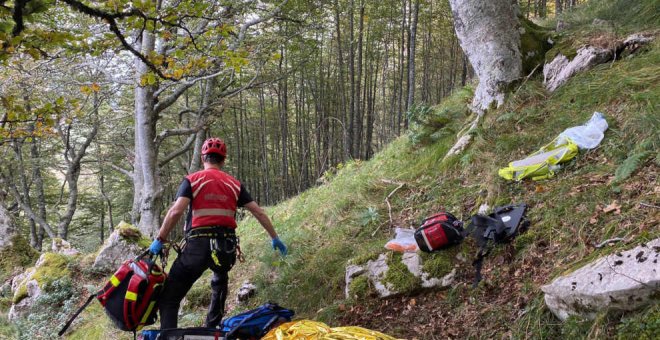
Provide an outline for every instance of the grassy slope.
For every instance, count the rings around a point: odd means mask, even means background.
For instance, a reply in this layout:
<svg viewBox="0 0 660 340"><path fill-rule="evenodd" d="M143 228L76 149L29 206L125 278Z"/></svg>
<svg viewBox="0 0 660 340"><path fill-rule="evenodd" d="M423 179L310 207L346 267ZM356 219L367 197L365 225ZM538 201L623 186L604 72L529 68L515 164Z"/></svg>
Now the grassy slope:
<svg viewBox="0 0 660 340"><path fill-rule="evenodd" d="M469 90L463 90L434 110L426 120L438 123L420 139L436 141L424 147L414 146L407 137L399 138L369 162L352 162L345 166L326 184L310 190L269 210L282 237L291 247L291 255L283 261L268 249L267 238L253 219L247 221L239 228L248 261L234 270L234 285L251 276L260 285L260 293L254 302L274 300L297 310L300 316L336 323L359 323L401 336L427 338L432 334L487 337L507 334L516 337L552 338L562 336L631 335L643 328L658 327L658 306L626 316L604 315L595 322L571 321L563 326L545 309L539 287L558 275L596 257L660 236L657 209L640 206L642 202L658 205L658 155L660 120L657 112L660 56L659 45L656 41L649 50L632 58L603 65L577 76L553 94L544 91L540 79L531 79L515 92L504 107L488 114L483 125L475 134L475 141L463 155L441 161L466 115L463 107L469 100ZM501 247L488 259L485 270L487 280L476 290L467 289L473 271L467 263L457 263L460 284L448 292L433 292L384 302L343 300L343 274L347 261L368 258L378 254L391 234L385 197L399 185L384 180L406 183L391 199L395 224L407 225L442 207L467 219L482 203L497 205L513 202L527 202L530 206L531 230L508 247ZM583 152L553 179L542 182L510 183L497 178L497 169L547 143L565 128L584 123L594 111L605 112L610 126L602 145L594 151ZM657 1L642 2L638 5L624 5L625 1L605 1L566 18L572 28L562 36L575 41L620 38L631 32L657 27ZM615 173L628 157L640 155L642 160L630 178L615 182ZM626 237L631 242L596 251L592 245L610 237ZM426 324L421 314L443 315L453 327ZM595 28L588 25L596 17L614 20L611 27ZM620 214L602 212L602 208L614 202L622 207ZM378 313L388 313L395 318L384 320ZM474 249L469 241L463 247ZM398 308L407 303L412 308Z"/></svg>

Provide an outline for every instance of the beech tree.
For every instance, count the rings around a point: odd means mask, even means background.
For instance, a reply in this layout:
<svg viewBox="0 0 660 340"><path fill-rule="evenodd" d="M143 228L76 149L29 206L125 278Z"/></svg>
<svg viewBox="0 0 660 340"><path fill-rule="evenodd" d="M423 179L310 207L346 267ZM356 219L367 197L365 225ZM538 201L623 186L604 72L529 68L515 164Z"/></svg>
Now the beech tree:
<svg viewBox="0 0 660 340"><path fill-rule="evenodd" d="M493 103L497 106L502 105L507 87L521 76L522 70L522 61L520 47L520 38L517 3L508 0L450 0L454 21L454 26L462 47L477 75L479 81L472 104L473 110L480 113L489 108Z"/></svg>

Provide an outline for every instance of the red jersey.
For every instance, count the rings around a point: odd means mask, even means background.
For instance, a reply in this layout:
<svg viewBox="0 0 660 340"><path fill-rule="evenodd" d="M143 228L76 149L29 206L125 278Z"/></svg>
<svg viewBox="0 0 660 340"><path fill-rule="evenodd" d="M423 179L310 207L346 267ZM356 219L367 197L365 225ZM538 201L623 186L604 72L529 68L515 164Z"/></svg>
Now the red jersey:
<svg viewBox="0 0 660 340"><path fill-rule="evenodd" d="M239 196L241 189L241 183L236 179L230 175L220 170L214 169L207 169L185 176L190 182L192 193L192 200L191 204L192 216L191 228L207 226L218 226L230 228L236 228L237 224L235 218Z"/></svg>

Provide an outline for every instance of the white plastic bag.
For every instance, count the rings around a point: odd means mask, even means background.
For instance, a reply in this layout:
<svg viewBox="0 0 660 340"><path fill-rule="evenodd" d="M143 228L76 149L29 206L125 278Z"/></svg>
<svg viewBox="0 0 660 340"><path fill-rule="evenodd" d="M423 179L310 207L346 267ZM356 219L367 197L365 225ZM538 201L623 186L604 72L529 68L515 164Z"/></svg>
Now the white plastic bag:
<svg viewBox="0 0 660 340"><path fill-rule="evenodd" d="M392 239L385 244L385 248L391 250L401 252L415 252L419 249L414 237L415 229L406 229L397 227L395 230L395 238Z"/></svg>
<svg viewBox="0 0 660 340"><path fill-rule="evenodd" d="M595 112L586 124L569 128L565 130L558 136L556 144L557 146L565 144L567 139L569 139L575 143L580 149L592 149L598 146L604 137L604 132L608 129L608 124L603 114L599 112Z"/></svg>

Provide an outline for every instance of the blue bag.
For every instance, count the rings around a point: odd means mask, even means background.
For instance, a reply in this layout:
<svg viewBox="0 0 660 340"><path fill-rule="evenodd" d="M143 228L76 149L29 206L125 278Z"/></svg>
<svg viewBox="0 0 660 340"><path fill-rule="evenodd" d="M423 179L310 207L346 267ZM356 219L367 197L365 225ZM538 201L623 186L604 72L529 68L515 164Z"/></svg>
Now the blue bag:
<svg viewBox="0 0 660 340"><path fill-rule="evenodd" d="M294 311L282 307L274 303L267 303L256 308L234 316L224 319L221 324L222 331L225 331L227 339L236 338L259 338L266 334L272 328L284 322L288 322L295 315Z"/></svg>

